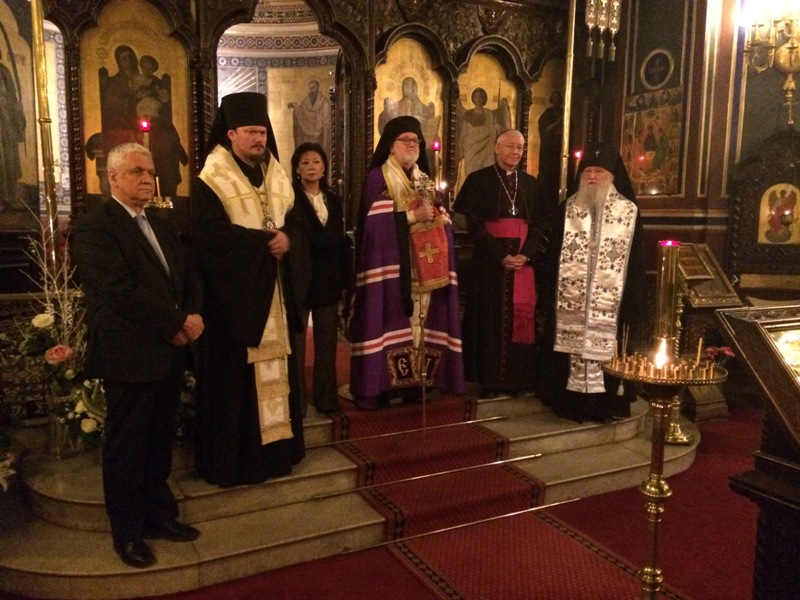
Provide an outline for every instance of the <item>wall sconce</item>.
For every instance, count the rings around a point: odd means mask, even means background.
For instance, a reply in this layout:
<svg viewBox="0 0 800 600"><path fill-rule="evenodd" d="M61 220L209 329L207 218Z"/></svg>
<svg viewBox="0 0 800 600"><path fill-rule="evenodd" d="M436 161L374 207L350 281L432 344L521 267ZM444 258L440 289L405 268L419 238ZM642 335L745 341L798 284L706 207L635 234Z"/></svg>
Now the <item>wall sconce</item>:
<svg viewBox="0 0 800 600"><path fill-rule="evenodd" d="M748 0L741 10L740 26L746 29L744 53L748 66L759 73L773 67L787 76L783 88L788 117L787 124L791 126L794 122L793 115L794 93L796 86L793 75L800 72L800 6L796 0L786 0L768 3L752 0Z"/></svg>
<svg viewBox="0 0 800 600"><path fill-rule="evenodd" d="M598 36L597 55L600 59L604 58L605 50L605 31L608 30L610 44L608 52L608 61L615 61L616 48L615 43L615 37L619 29L622 0L586 0L586 14L585 21L588 31L586 57L594 57L594 30L598 29Z"/></svg>

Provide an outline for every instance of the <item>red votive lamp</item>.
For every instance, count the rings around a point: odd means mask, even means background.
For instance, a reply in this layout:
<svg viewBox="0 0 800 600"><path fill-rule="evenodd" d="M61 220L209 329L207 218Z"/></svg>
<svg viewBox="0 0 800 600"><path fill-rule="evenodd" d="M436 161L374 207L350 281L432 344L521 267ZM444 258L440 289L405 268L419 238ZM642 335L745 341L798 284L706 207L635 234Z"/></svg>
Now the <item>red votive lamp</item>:
<svg viewBox="0 0 800 600"><path fill-rule="evenodd" d="M143 134L143 144L145 148L149 149L149 134L151 126L151 122L143 118L139 123L140 129Z"/></svg>

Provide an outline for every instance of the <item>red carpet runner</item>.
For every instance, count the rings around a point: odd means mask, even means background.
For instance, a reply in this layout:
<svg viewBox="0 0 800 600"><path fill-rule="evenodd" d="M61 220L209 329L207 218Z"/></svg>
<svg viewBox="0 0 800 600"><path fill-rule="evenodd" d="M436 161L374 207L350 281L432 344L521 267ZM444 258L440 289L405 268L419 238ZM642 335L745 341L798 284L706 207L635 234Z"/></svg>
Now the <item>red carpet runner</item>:
<svg viewBox="0 0 800 600"><path fill-rule="evenodd" d="M508 440L481 425L464 423L475 416L476 402L474 398L445 396L429 400L425 409L425 430L420 429L423 422L423 406L418 402L375 411L359 411L349 400L341 399L342 412L333 416L335 436L346 441L336 447L359 467L358 486L378 486L362 490L362 495L386 519L386 540L392 540L517 511L536 506L543 495L544 485L514 466L489 464L508 458Z"/></svg>
<svg viewBox="0 0 800 600"><path fill-rule="evenodd" d="M543 512L535 512L508 517L402 542L392 545L393 551L437 596L451 600L631 600L640 596L641 588L636 576L636 568ZM690 600L668 589L659 593L659 599Z"/></svg>
<svg viewBox="0 0 800 600"><path fill-rule="evenodd" d="M400 540L388 548L436 597L469 600L502 598L506 600L614 600L637 597L641 589L633 567L544 512L521 514L420 537L413 536L520 511L539 505L545 486L514 466L488 465L508 457L509 440L480 425L462 423L475 418L477 402L476 398L444 396L427 401L424 418L422 404L412 403L376 411L359 411L347 397L340 398L342 411L334 415L334 439L347 440L337 447L359 467L358 483L366 500L386 519L386 540ZM659 596L676 600L689 600L669 590ZM445 471L450 473L428 477L423 476Z"/></svg>

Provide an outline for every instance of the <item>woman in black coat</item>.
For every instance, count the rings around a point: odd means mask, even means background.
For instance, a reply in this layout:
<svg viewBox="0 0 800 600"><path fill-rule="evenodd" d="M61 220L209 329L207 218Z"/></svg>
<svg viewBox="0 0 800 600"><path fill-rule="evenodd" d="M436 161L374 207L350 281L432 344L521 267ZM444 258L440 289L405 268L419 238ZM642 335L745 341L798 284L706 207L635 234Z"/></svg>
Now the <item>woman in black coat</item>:
<svg viewBox="0 0 800 600"><path fill-rule="evenodd" d="M295 204L293 210L302 221L311 255L311 277L300 320L307 325L309 312L312 316L314 347L313 402L318 412L329 413L339 408L335 365L339 322L339 304L346 285L346 243L342 200L332 192L327 183L328 160L324 149L316 143L302 143L295 151L291 160L292 176L295 193ZM300 368L301 392L305 408L308 403L304 372L306 331L294 333L294 347Z"/></svg>

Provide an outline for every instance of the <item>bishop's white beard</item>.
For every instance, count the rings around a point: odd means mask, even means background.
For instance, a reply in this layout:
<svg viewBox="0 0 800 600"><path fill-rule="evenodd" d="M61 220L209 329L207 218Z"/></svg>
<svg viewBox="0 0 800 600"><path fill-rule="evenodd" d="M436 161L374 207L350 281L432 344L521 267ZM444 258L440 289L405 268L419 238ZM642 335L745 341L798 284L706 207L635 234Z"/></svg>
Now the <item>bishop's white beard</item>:
<svg viewBox="0 0 800 600"><path fill-rule="evenodd" d="M594 186L581 185L576 195L575 203L585 208L593 214L597 214L602 207L612 187L612 182L598 184Z"/></svg>

